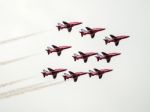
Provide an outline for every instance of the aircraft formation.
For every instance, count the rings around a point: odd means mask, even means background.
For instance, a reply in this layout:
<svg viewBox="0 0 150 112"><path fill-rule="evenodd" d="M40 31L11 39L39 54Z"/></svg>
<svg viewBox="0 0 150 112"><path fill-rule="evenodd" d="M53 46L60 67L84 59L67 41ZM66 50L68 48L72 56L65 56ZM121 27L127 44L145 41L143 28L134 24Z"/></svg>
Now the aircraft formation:
<svg viewBox="0 0 150 112"><path fill-rule="evenodd" d="M122 54L118 52L101 52L101 54L97 52L86 52L78 51L78 55L77 53L74 53L72 57L74 61L81 60L83 60L84 63L87 63L88 59L94 55L97 62L104 59L109 64L112 58ZM76 81L77 83L78 77L85 75L89 75L89 77L95 76L99 76L98 77L100 80L105 73L113 71L113 69L101 69L93 68L93 70L89 70L88 72L82 72L84 71L76 72L68 71L68 73L64 73L63 77L65 81L69 79L73 79L75 83ZM46 50L47 54L50 55L52 53L56 53L59 57L65 49L66 50L72 48L72 46L68 45L59 46L55 45L50 45L53 47L49 47L49 45ZM114 43L116 47L117 46L118 46L120 41L124 39L129 38L129 36L125 35L118 35L118 36L110 34L110 37L106 37L103 39L106 45L108 45L110 43ZM95 28L85 27L85 29L82 29L78 32L81 34L81 38L82 37L86 35L91 35L89 36L93 39L95 37L96 33L106 30L105 28ZM52 79L56 79L58 74L62 73L60 72L65 72L68 70L65 68L61 68L53 69L48 67L46 71L45 69L41 72L44 78L47 76L51 75L54 78ZM63 21L62 23L58 23L56 27L57 27L58 31L65 29L67 29L68 32L71 32L73 28L74 27L78 25L82 24L82 22L69 22Z"/></svg>

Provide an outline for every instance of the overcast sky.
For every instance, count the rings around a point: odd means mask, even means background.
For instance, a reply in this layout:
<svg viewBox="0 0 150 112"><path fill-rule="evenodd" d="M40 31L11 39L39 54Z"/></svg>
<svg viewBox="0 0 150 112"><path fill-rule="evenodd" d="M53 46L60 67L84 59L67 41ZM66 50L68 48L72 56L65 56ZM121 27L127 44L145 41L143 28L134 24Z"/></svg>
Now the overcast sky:
<svg viewBox="0 0 150 112"><path fill-rule="evenodd" d="M41 74L42 70L48 67L55 68L67 68L67 69L75 72L82 71L87 71L94 68L111 68L115 71L108 73L100 80L96 77L89 78L89 76L84 76L80 77L77 83L74 83L72 79L63 83L59 83L50 87L36 91L4 99L0 99L0 111L5 112L58 112L62 111L69 112L134 112L149 112L150 110L149 103L150 105L150 88L149 83L150 73L149 69L150 65L150 21L150 4L149 0L0 0L0 42L6 40L37 33L39 34L20 40L6 43L0 45L0 62L35 54L32 57L12 63L4 65L0 65L0 80L1 84L7 82L19 80L25 78L25 81L13 85L0 88L0 93L40 83L49 81L52 83L63 81L62 77L63 73L59 74L57 79L53 80L51 76L43 78ZM113 58L108 65L105 60L97 62L95 58L91 57L86 64L81 60L74 62L71 56L79 51L87 52L92 51L101 53L102 51L109 52L121 52L121 55ZM80 29L87 26L92 27L103 27L107 30L97 33L94 39L91 39L90 36L81 37L79 33ZM55 54L47 55L44 48L53 45L69 45L73 46L72 48L64 51L60 57ZM68 22L75 21L83 22L82 25L74 27L71 33L69 33L65 30L58 32L56 26L57 22L68 21ZM119 35L129 35L131 38L121 41L118 47L117 47L112 43L106 46L103 39L110 34ZM32 77L31 79L27 77Z"/></svg>

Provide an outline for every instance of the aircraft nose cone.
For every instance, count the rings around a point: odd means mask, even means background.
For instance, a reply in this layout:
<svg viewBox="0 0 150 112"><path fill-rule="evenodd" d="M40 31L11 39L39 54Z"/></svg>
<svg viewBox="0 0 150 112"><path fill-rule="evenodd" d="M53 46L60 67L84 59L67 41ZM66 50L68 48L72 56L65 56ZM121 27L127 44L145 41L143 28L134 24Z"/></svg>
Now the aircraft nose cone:
<svg viewBox="0 0 150 112"><path fill-rule="evenodd" d="M113 69L110 69L110 71L113 71Z"/></svg>
<svg viewBox="0 0 150 112"><path fill-rule="evenodd" d="M78 22L78 24L82 24L82 22Z"/></svg>
<svg viewBox="0 0 150 112"><path fill-rule="evenodd" d="M124 36L124 38L129 38L131 36Z"/></svg>
<svg viewBox="0 0 150 112"><path fill-rule="evenodd" d="M63 71L66 71L68 69L63 69Z"/></svg>
<svg viewBox="0 0 150 112"><path fill-rule="evenodd" d="M109 72L114 70L112 69L108 69Z"/></svg>
<svg viewBox="0 0 150 112"><path fill-rule="evenodd" d="M106 29L104 28L97 28L98 31L102 31Z"/></svg>
<svg viewBox="0 0 150 112"><path fill-rule="evenodd" d="M121 55L121 53L117 53L117 55Z"/></svg>

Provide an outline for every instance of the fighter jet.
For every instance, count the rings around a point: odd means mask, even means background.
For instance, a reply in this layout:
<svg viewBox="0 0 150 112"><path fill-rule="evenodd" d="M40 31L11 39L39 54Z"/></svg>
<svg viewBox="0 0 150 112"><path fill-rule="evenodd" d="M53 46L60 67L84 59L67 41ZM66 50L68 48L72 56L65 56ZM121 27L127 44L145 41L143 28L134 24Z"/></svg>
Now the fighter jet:
<svg viewBox="0 0 150 112"><path fill-rule="evenodd" d="M104 73L112 71L114 69L99 69L101 70L94 68L94 71L90 70L89 71L88 75L89 73L89 77L97 75L99 78L100 79L101 79Z"/></svg>
<svg viewBox="0 0 150 112"><path fill-rule="evenodd" d="M108 53L102 52L102 55L98 54L96 57L97 61L104 59L106 59L107 63L109 63L112 57L122 54L120 53Z"/></svg>
<svg viewBox="0 0 150 112"><path fill-rule="evenodd" d="M95 55L99 54L95 52L90 52L84 53L80 51L79 52L78 51L79 55L78 54L74 54L72 57L74 58L74 61L81 59L83 59L84 63L86 63L89 57Z"/></svg>
<svg viewBox="0 0 150 112"><path fill-rule="evenodd" d="M76 26L76 25L79 25L82 24L82 22L66 22L66 21L63 21L62 23L58 23L58 25L56 27L58 28L58 31L59 31L65 28L68 30L68 32L71 32L72 31L72 27ZM63 24L62 24L63 23Z"/></svg>
<svg viewBox="0 0 150 112"><path fill-rule="evenodd" d="M74 82L77 82L79 76L81 76L87 74L87 72L75 72L69 71L69 74L65 73L64 76L63 76L65 81L70 78L73 78Z"/></svg>
<svg viewBox="0 0 150 112"><path fill-rule="evenodd" d="M100 31L102 31L106 29L104 28L94 28L86 27L86 31L85 29L81 29L80 33L82 37L85 35L90 34L92 39L93 37L94 39L95 33L96 33Z"/></svg>
<svg viewBox="0 0 150 112"><path fill-rule="evenodd" d="M48 46L46 50L49 56L50 53L57 52L57 55L60 56L62 51L66 49L68 49L72 47L73 46L60 46L52 45L53 48L49 47Z"/></svg>
<svg viewBox="0 0 150 112"><path fill-rule="evenodd" d="M106 36L104 40L106 45L111 42L114 42L116 47L117 45L118 47L120 40L124 39L129 38L129 36L123 35L118 36L110 35L111 38L107 37Z"/></svg>
<svg viewBox="0 0 150 112"><path fill-rule="evenodd" d="M42 76L45 77L49 75L52 75L54 80L56 78L58 73L66 71L68 69L64 69L62 68L56 69L48 68L49 71L45 70L42 71L44 72L40 72L44 75Z"/></svg>

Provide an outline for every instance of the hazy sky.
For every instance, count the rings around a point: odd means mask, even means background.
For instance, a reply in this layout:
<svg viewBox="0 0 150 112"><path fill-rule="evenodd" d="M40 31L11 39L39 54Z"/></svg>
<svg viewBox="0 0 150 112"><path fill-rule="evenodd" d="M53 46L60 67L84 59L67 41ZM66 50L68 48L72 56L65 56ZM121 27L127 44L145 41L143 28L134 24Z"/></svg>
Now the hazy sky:
<svg viewBox="0 0 150 112"><path fill-rule="evenodd" d="M13 90L24 87L49 81L54 84L53 86L40 90L4 99L0 99L0 112L58 112L62 111L69 112L142 112L149 112L150 110L149 103L150 105L150 88L149 84L150 78L150 73L149 69L150 65L150 21L150 4L149 0L0 0L0 42L6 40L20 37L32 34L37 32L38 34L34 36L16 41L6 43L0 45L0 62L1 62L34 54L38 54L31 57L17 62L4 65L0 65L0 80L1 84L7 82L14 81L19 82L13 85L0 88L0 94L3 92ZM107 74L100 80L96 77L89 78L89 76L81 76L76 84L72 80L62 83L63 78L62 77L63 73L58 75L57 79L53 80L51 76L47 77L44 79L41 74L41 71L47 67L58 68L67 68L72 71L87 71L94 68L111 68L115 70ZM85 52L91 51L102 52L102 51L109 52L120 52L123 54L113 58L109 64L104 61L97 62L95 58L91 57L85 65L82 60L74 62L71 56L79 51L79 50ZM78 30L87 26L92 27L103 27L107 30L97 34L93 40L88 36L81 38ZM52 45L73 45L72 49L65 50L59 58L55 53L48 56L45 51L45 47ZM64 21L80 21L84 24L74 27L71 33L69 33L65 30L58 32L55 26L59 22ZM119 46L115 47L113 43L109 44L106 46L103 39L110 34L119 35L130 35L130 38L121 41ZM28 77L32 77L29 81Z"/></svg>

